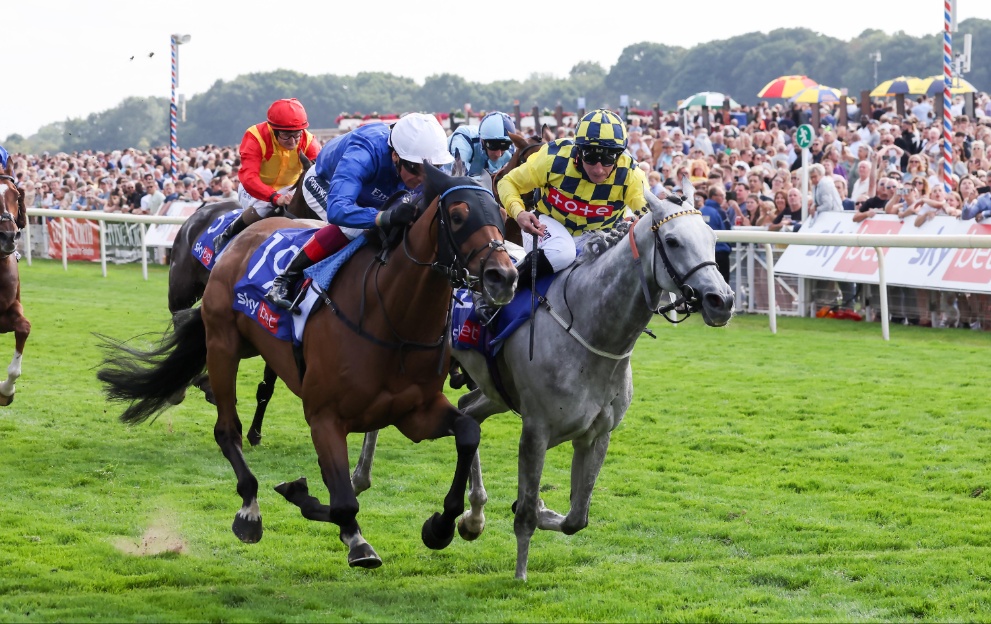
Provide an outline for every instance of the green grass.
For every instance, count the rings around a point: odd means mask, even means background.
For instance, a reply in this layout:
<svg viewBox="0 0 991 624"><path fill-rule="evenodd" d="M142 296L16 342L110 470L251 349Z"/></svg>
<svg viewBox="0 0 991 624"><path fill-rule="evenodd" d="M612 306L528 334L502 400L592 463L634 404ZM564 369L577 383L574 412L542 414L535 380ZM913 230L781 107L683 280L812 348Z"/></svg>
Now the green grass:
<svg viewBox="0 0 991 624"><path fill-rule="evenodd" d="M335 526L307 521L270 488L281 481L307 475L315 494L327 501L299 402L280 385L269 411L263 444L245 454L260 483L265 538L245 546L229 530L239 504L233 472L212 439L214 413L197 392L153 423L129 428L116 422L121 406L106 404L94 373L101 357L93 331L150 345L167 325L166 269L152 266L146 283L138 266L113 266L104 280L98 265L21 262L23 300L33 327L14 404L0 411L0 479L6 490L0 509L0 621L986 621L991 619L991 542L987 363L991 336L982 332L892 326L891 342L881 340L879 324L780 317L777 336L768 332L766 316L738 317L725 329L706 328L694 318L680 327L654 322L658 340L642 339L634 356L635 401L616 433L596 489L588 528L573 536L540 532L532 540L528 583L514 581L515 544L510 506L515 497L518 420L512 414L493 417L483 426L482 457L489 497L486 532L474 543L456 539L446 551L431 552L420 543L420 524L439 507L452 475L455 450L451 439L413 445L392 428L381 435L371 490L360 496L362 531L385 561L378 571L350 570ZM550 451L541 488L547 505L563 513L568 505L570 444ZM245 361L239 387L243 420L249 420L261 363ZM353 462L360 439L351 441Z"/></svg>

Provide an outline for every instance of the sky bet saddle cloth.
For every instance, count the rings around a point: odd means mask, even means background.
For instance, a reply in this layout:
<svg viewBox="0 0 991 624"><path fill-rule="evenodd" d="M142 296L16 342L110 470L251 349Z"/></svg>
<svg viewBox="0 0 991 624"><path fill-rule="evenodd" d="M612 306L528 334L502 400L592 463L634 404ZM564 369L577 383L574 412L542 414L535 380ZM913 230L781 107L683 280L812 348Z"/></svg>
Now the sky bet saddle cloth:
<svg viewBox="0 0 991 624"><path fill-rule="evenodd" d="M464 350L475 349L490 359L495 356L507 338L529 320L531 309L531 289L518 289L511 302L500 310L488 327L482 325L475 311L471 294L467 289L459 289L455 294L455 305L452 317L452 344L454 348ZM545 296L555 276L550 275L537 278L537 292L540 297Z"/></svg>
<svg viewBox="0 0 991 624"><path fill-rule="evenodd" d="M212 270L216 260L217 255L213 247L213 240L222 232L241 214L242 210L238 209L227 213L221 216L208 228L199 237L192 248L192 255L203 264L208 270Z"/></svg>
<svg viewBox="0 0 991 624"><path fill-rule="evenodd" d="M306 321L321 292L327 290L336 273L367 241L366 237L359 236L338 252L306 270L305 275L313 280L300 306L298 315L272 305L263 298L271 286L276 275L285 269L295 254L317 229L283 229L275 232L252 254L246 275L235 284L233 309L251 318L277 338L301 345Z"/></svg>

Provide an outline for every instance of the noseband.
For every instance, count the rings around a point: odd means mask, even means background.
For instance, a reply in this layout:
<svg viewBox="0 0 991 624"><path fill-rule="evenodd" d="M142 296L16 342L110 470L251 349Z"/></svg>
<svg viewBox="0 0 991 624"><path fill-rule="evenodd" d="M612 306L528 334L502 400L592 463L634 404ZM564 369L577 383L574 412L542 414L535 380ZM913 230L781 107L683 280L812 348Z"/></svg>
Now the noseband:
<svg viewBox="0 0 991 624"><path fill-rule="evenodd" d="M666 272L678 288L681 295L676 301L654 311L672 323L679 323L687 319L690 314L701 310L701 300L697 292L685 282L699 270L708 266L717 266L714 261L705 261L698 264L681 276L675 268L669 258L659 232L660 228L665 224L678 217L703 214L695 208L688 208L671 214L652 224L651 230L654 234L655 243L658 253L653 255L652 265L653 273L657 275L656 258L660 255ZM643 293L648 307L652 308L649 291L636 246L634 232L634 223L629 230L630 243L639 273ZM673 310L686 315L679 320L674 320L666 314ZM683 200L677 197L669 196L667 200L678 205L683 205Z"/></svg>

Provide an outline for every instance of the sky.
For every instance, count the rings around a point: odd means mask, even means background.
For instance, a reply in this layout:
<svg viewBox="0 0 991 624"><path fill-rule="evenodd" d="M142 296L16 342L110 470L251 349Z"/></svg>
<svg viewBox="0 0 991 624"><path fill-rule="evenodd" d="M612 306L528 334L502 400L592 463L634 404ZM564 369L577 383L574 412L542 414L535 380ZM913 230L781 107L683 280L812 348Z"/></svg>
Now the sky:
<svg viewBox="0 0 991 624"><path fill-rule="evenodd" d="M813 14L798 0L761 0L758 11L740 1L716 0L699 8L683 0L649 0L637 3L499 1L487 4L429 0L399 2L383 0L374 3L302 0L221 2L178 0L152 4L146 0L48 0L9 2L0 15L4 53L3 92L0 102L0 140L15 132L28 137L44 125L111 109L128 96L171 97L170 34L190 34L190 42L179 47L179 92L189 98L208 90L218 80L228 81L247 73L288 69L311 75L352 75L364 71L383 71L422 82L427 76L451 72L475 83L526 78L534 73L565 77L577 61L597 61L608 71L627 45L647 41L688 48L703 43L751 32L803 26L829 36L849 41L868 27L918 36L943 32L943 0L830 0ZM991 19L991 0L957 0L958 21L973 17ZM604 25L602 34L591 34L597 23Z"/></svg>

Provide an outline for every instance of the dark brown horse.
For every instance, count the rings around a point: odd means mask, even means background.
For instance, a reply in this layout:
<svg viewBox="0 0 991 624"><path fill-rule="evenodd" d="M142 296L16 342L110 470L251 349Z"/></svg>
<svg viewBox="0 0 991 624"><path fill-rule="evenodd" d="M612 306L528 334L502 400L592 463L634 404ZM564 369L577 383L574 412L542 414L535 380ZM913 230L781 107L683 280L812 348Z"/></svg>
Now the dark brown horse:
<svg viewBox="0 0 991 624"><path fill-rule="evenodd" d="M442 391L448 364L449 309L454 285L475 284L494 303L501 306L511 300L518 274L503 246L502 219L493 197L471 179L450 177L425 164L427 176L423 213L403 235L400 246L387 253L368 244L345 265L327 293L325 304L311 314L301 347L302 367L298 365L291 344L277 339L251 319L233 310L234 285L248 270L252 253L277 229L292 226L290 221L275 217L254 224L234 239L211 273L200 307L177 313L173 330L159 349L144 353L115 342L98 376L106 385L109 399L131 402L121 417L127 423L138 423L169 407L168 397L188 385L206 364L218 406L214 437L234 470L242 503L231 529L244 542L258 542L263 532L257 497L258 483L242 455L241 425L236 409L235 380L240 359L260 354L302 402L331 504L325 506L308 493L305 478L276 488L309 519L338 524L341 539L348 547L350 566L377 567L382 561L362 536L356 519L358 502L350 481L346 436L393 425L414 442L454 435L458 463L442 509L425 522L421 536L428 547L438 549L451 543L457 518L462 513L470 463L479 443L479 426L451 404Z"/></svg>
<svg viewBox="0 0 991 624"><path fill-rule="evenodd" d="M22 357L31 326L24 314L20 299L20 289L16 247L16 242L20 237L20 232L27 224L27 217L25 208L23 191L17 187L9 162L6 171L0 177L0 251L0 333L15 332L15 349L13 358L7 369L7 378L0 383L0 407L12 404L15 393L15 382L20 377Z"/></svg>
<svg viewBox="0 0 991 624"><path fill-rule="evenodd" d="M211 272L192 254L193 247L204 232L215 224L220 216L242 207L236 200L201 205L181 226L173 244L170 260L168 302L170 312L174 315L178 312L193 307L202 297ZM276 376L270 367L266 366L256 392L256 407L253 419L247 435L249 442L253 445L260 443L262 424L265 411L274 391ZM307 205L298 187L302 180L301 174L286 213L294 218L313 220L313 224L297 223L297 227L318 226L323 224ZM203 390L209 403L215 401L207 379L204 375L194 381L193 385ZM304 160L304 167L308 168L310 163ZM180 397L173 400L179 402Z"/></svg>

